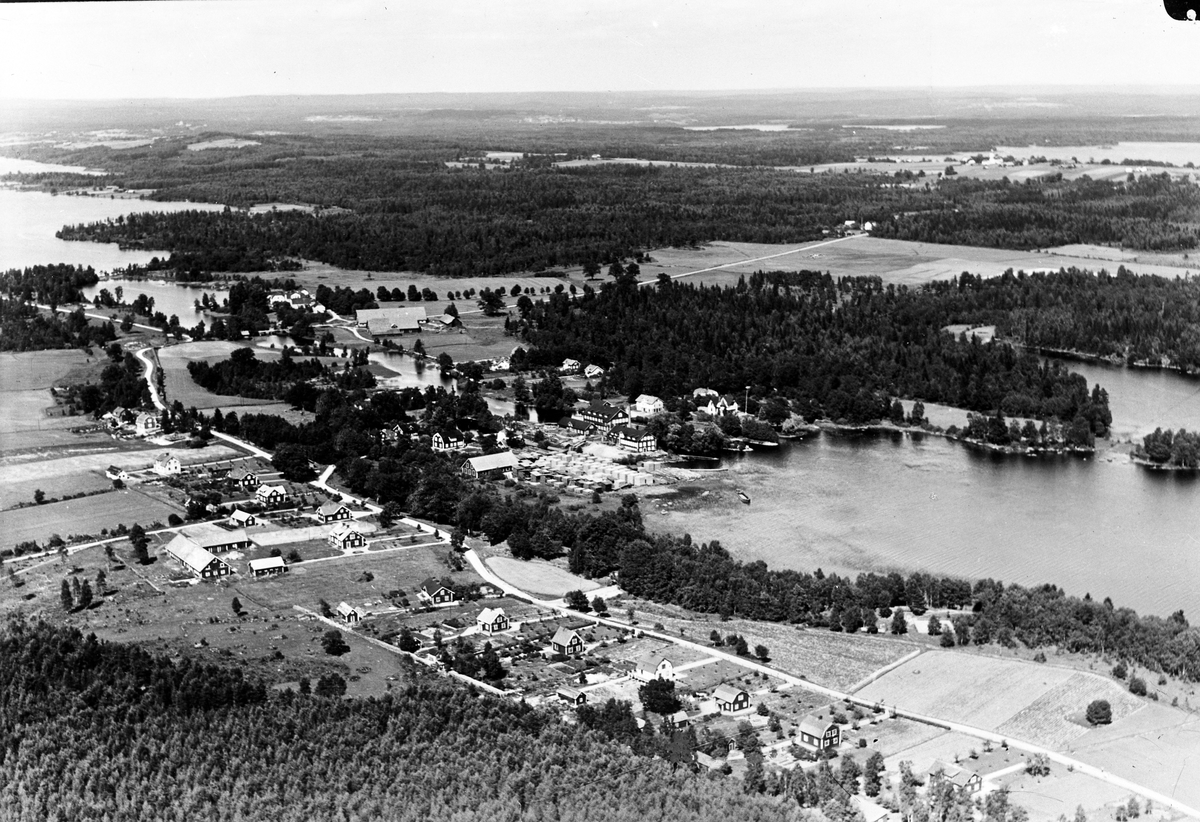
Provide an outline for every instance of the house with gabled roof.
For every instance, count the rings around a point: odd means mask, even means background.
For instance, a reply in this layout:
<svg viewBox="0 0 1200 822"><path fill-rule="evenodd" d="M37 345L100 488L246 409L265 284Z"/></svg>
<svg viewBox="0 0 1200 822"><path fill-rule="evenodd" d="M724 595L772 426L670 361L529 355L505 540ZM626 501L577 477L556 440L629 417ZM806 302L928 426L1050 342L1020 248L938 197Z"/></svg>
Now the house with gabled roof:
<svg viewBox="0 0 1200 822"><path fill-rule="evenodd" d="M738 687L723 683L713 691L713 697L723 713L732 713L744 710L750 706L750 697L747 691Z"/></svg>
<svg viewBox="0 0 1200 822"><path fill-rule="evenodd" d="M654 435L646 428L639 426L626 424L614 427L608 434L608 439L614 441L619 447L639 453L651 452L657 449L657 441Z"/></svg>
<svg viewBox="0 0 1200 822"><path fill-rule="evenodd" d="M162 429L161 422L159 416L147 412L143 412L138 414L134 422L135 430L138 436L150 436L160 433Z"/></svg>
<svg viewBox="0 0 1200 822"><path fill-rule="evenodd" d="M153 472L162 476L172 476L182 474L182 465L179 459L173 455L165 452L155 458L152 468Z"/></svg>
<svg viewBox="0 0 1200 822"><path fill-rule="evenodd" d="M220 578L232 574L233 570L229 564L182 533L176 536L166 547L167 553L179 561L187 571L196 577L204 580Z"/></svg>
<svg viewBox="0 0 1200 822"><path fill-rule="evenodd" d="M105 472L106 477L111 480L120 480L124 482L129 480L129 475L126 470L117 466L110 465Z"/></svg>
<svg viewBox="0 0 1200 822"><path fill-rule="evenodd" d="M643 394L638 396L633 405L631 412L632 416L643 418L650 418L665 411L665 404L660 398L652 395Z"/></svg>
<svg viewBox="0 0 1200 822"><path fill-rule="evenodd" d="M579 417L569 416L565 416L559 422L559 426L565 428L569 429L572 433L586 435L595 432L597 428L595 424Z"/></svg>
<svg viewBox="0 0 1200 822"><path fill-rule="evenodd" d="M631 676L636 680L643 682L649 682L655 679L663 679L669 681L677 681L672 660L667 656L659 654L641 658L637 661Z"/></svg>
<svg viewBox="0 0 1200 822"><path fill-rule="evenodd" d="M799 742L818 750L835 747L840 744L841 738L840 727L830 719L825 719L822 714L814 712L807 715L801 720L798 730Z"/></svg>
<svg viewBox="0 0 1200 822"><path fill-rule="evenodd" d="M235 508L231 514L228 521L232 525L242 527L247 527L257 525L257 520L254 514L244 511L239 508Z"/></svg>
<svg viewBox="0 0 1200 822"><path fill-rule="evenodd" d="M576 631L560 626L551 639L551 647L555 653L566 655L574 655L582 653L584 644L582 639Z"/></svg>
<svg viewBox="0 0 1200 822"><path fill-rule="evenodd" d="M511 477L518 467L518 461L516 455L511 451L503 451L496 453L473 457L464 462L461 469L463 475L467 477L482 480L490 480L505 477Z"/></svg>
<svg viewBox="0 0 1200 822"><path fill-rule="evenodd" d="M351 522L340 522L328 534L327 541L334 548L343 551L366 548L366 540L364 534Z"/></svg>
<svg viewBox="0 0 1200 822"><path fill-rule="evenodd" d="M348 624L356 624L360 622L365 614L363 610L350 605L343 600L336 608L336 615Z"/></svg>
<svg viewBox="0 0 1200 822"><path fill-rule="evenodd" d="M477 616L476 621L482 633L491 634L502 632L508 630L510 626L510 621L502 608L486 608Z"/></svg>
<svg viewBox="0 0 1200 822"><path fill-rule="evenodd" d="M559 373L570 374L578 373L581 367L580 361L570 358L566 358L563 362L559 369Z"/></svg>
<svg viewBox="0 0 1200 822"><path fill-rule="evenodd" d="M245 550L249 548L251 543L244 529L240 527L230 529L224 528L214 523L200 523L181 528L177 534L187 538L196 544L214 553Z"/></svg>
<svg viewBox="0 0 1200 822"><path fill-rule="evenodd" d="M366 326L370 335L375 338L400 335L420 331L422 323L426 320L426 311L424 307L397 307L393 308L361 309L356 311L356 321L361 326Z"/></svg>
<svg viewBox="0 0 1200 822"><path fill-rule="evenodd" d="M248 568L252 577L259 578L259 577L280 575L286 573L288 569L285 560L280 556L273 556L264 558L250 560L248 563Z"/></svg>
<svg viewBox="0 0 1200 822"><path fill-rule="evenodd" d="M466 444L465 436L456 428L451 427L434 433L432 439L432 446L433 450L441 452L457 450L461 450Z"/></svg>
<svg viewBox="0 0 1200 822"><path fill-rule="evenodd" d="M264 484L258 487L255 494L255 498L256 502L268 507L280 504L287 500L288 494L284 486Z"/></svg>
<svg viewBox="0 0 1200 822"><path fill-rule="evenodd" d="M418 600L429 605L438 605L453 602L456 597L454 590L444 585L437 579L430 577L421 584L417 591Z"/></svg>
<svg viewBox="0 0 1200 822"><path fill-rule="evenodd" d="M586 704L587 700L587 694L578 688L567 686L558 687L556 694L559 700L576 707Z"/></svg>
<svg viewBox="0 0 1200 822"><path fill-rule="evenodd" d="M247 469L243 466L238 466L228 471L225 478L246 490L250 490L256 488L260 485L258 475L254 472Z"/></svg>
<svg viewBox="0 0 1200 822"><path fill-rule="evenodd" d="M945 763L939 760L928 770L928 775L932 776L940 772L947 781L960 791L967 793L978 793L982 787L982 777L977 773L957 765Z"/></svg>
<svg viewBox="0 0 1200 822"><path fill-rule="evenodd" d="M604 376L605 370L601 367L595 364L589 364L584 369L584 376L588 379L598 379Z"/></svg>
<svg viewBox="0 0 1200 822"><path fill-rule="evenodd" d="M670 727L677 728L687 727L690 723L689 717L686 711L682 709L674 713L664 717L665 721Z"/></svg>
<svg viewBox="0 0 1200 822"><path fill-rule="evenodd" d="M629 424L630 420L629 414L622 408L616 407L602 400L595 400L577 412L576 416L594 424L601 430L606 432L617 426Z"/></svg>
<svg viewBox="0 0 1200 822"><path fill-rule="evenodd" d="M343 503L336 501L326 501L316 510L317 517L322 524L327 524L331 522L346 521L352 518L350 509Z"/></svg>

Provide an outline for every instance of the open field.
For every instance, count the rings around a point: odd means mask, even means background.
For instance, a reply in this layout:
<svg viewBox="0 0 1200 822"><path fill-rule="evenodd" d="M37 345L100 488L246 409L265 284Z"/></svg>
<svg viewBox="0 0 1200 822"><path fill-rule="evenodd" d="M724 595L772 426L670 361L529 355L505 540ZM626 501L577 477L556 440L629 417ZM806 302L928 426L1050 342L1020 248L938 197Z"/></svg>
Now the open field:
<svg viewBox="0 0 1200 822"><path fill-rule="evenodd" d="M489 359L509 356L520 343L516 338L504 334L505 316L487 317L482 314L467 314L462 317L464 330L416 335L422 340L427 355L436 358L438 354L445 352L456 362ZM507 298L509 308L515 310L515 299ZM407 349L412 343L402 341Z"/></svg>
<svg viewBox="0 0 1200 822"><path fill-rule="evenodd" d="M752 651L756 644L765 644L770 652L770 665L828 687L847 689L879 669L913 651L917 647L902 640L802 629L795 626L736 619L722 621L715 615L691 613L683 609L639 600L625 599L619 605L609 604L614 610L631 606L635 608L636 617L644 626L660 622L671 634L683 630L688 639L707 644L710 632L715 629L723 636L734 633L745 637Z"/></svg>
<svg viewBox="0 0 1200 822"><path fill-rule="evenodd" d="M330 287L340 286L357 290L365 287L374 295L381 285L388 289L399 288L406 293L410 283L420 289L429 288L437 294L438 299L432 302L404 303L405 306L425 306L429 314L438 314L452 300L447 296L450 291L459 291L504 288L507 293L515 285L520 285L521 289L533 288L536 293L546 286L552 287L566 281L560 278L521 276L442 278L411 272L370 272L338 268L318 262L306 261L303 271L288 273L299 285L314 292L318 285L324 284ZM458 300L459 311L476 308L474 300Z"/></svg>
<svg viewBox="0 0 1200 822"><path fill-rule="evenodd" d="M8 510L0 513L0 530L6 548L29 539L43 544L54 532L65 538L72 534L98 534L102 528L113 529L121 523L132 526L136 521L146 527L156 520L165 524L169 514L182 512L160 503L133 489L118 490L61 502Z"/></svg>
<svg viewBox="0 0 1200 822"><path fill-rule="evenodd" d="M276 404L274 400L237 397L212 394L194 382L187 370L187 363L202 360L212 363L227 358L232 351L245 346L237 343L220 341L203 341L165 347L159 350L158 357L164 373L167 402L181 401L185 407L195 407L202 410L220 407L224 410L246 406L263 406ZM263 360L279 357L278 352L256 349L256 356Z"/></svg>
<svg viewBox="0 0 1200 822"><path fill-rule="evenodd" d="M1059 748L1088 730L1074 722L1090 700L1104 697L1113 705L1115 722L1129 716L1146 704L1127 694L1118 684L1098 676L1043 665L943 651L928 651L909 661L859 691L858 696L944 719L1002 732L1009 728L1016 737Z"/></svg>
<svg viewBox="0 0 1200 822"><path fill-rule="evenodd" d="M46 412L55 410L56 404L48 391L53 386L96 379L107 361L106 357L87 354L81 350L73 349L0 354L0 452L100 440L99 435L74 435L68 429L85 425L89 422L83 417L48 416Z"/></svg>
<svg viewBox="0 0 1200 822"><path fill-rule="evenodd" d="M131 471L148 468L159 454L169 452L186 464L214 461L240 455L238 451L228 446L215 444L199 449L166 448L137 441L116 441L105 436L109 446L103 450L98 447L34 451L0 458L0 506L9 506L31 499L35 488L41 488L49 498L112 485L104 475L105 468L111 464Z"/></svg>
<svg viewBox="0 0 1200 822"><path fill-rule="evenodd" d="M553 598L560 597L573 590L590 591L600 587L596 582L580 577L547 562L535 560L523 561L505 557L493 557L485 561L489 568L504 580L521 589L541 596Z"/></svg>

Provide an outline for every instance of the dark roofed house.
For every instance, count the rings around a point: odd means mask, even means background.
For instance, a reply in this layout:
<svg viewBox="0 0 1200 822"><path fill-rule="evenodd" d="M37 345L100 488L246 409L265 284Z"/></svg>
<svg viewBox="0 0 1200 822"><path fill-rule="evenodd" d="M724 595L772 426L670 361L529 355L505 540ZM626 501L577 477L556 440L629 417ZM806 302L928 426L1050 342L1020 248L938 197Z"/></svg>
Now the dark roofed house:
<svg viewBox="0 0 1200 822"><path fill-rule="evenodd" d="M596 425L588 421L578 417L567 416L562 418L558 423L560 427L569 429L573 432L585 435L596 431Z"/></svg>
<svg viewBox="0 0 1200 822"><path fill-rule="evenodd" d="M434 605L454 602L455 594L453 590L431 576L422 583L417 592L418 599L425 603Z"/></svg>
<svg viewBox="0 0 1200 822"><path fill-rule="evenodd" d="M233 571L230 565L180 532L166 547L167 553L179 560L186 570L200 579L212 579L230 575Z"/></svg>
<svg viewBox="0 0 1200 822"><path fill-rule="evenodd" d="M496 453L470 458L462 466L462 475L481 480L488 480L511 476L518 466L518 462L514 453L509 450Z"/></svg>
<svg viewBox="0 0 1200 822"><path fill-rule="evenodd" d="M105 474L108 479L126 481L129 479L129 475L125 469L115 466L110 465L106 470Z"/></svg>
<svg viewBox="0 0 1200 822"><path fill-rule="evenodd" d="M585 407L579 410L577 416L595 425L606 432L617 426L629 424L630 420L629 414L623 409L613 406L603 400L594 400Z"/></svg>
<svg viewBox="0 0 1200 822"><path fill-rule="evenodd" d="M656 438L649 430L641 426L629 425L621 425L613 428L609 433L609 437L614 440L618 446L640 453L650 452L656 450L657 446Z"/></svg>
<svg viewBox="0 0 1200 822"><path fill-rule="evenodd" d="M577 632L561 626L555 633L551 639L551 647L557 654L571 655L580 654L583 650L583 641Z"/></svg>
<svg viewBox="0 0 1200 822"><path fill-rule="evenodd" d="M449 451L462 449L466 445L465 436L458 429L451 427L441 431L434 433L432 439L432 446L435 451Z"/></svg>

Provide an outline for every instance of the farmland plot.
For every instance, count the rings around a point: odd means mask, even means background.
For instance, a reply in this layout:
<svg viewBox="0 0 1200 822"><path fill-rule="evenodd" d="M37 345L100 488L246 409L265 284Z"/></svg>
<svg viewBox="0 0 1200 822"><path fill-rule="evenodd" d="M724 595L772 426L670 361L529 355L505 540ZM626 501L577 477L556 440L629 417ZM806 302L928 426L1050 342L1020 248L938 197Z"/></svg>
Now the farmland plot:
<svg viewBox="0 0 1200 822"><path fill-rule="evenodd" d="M1040 696L997 728L1001 733L1056 749L1066 747L1069 743L1088 732L1089 728L1076 720L1081 716L1087 704L1096 699L1108 700L1113 710L1113 721L1117 722L1143 707L1144 703L1113 682L1093 675L1077 673Z"/></svg>

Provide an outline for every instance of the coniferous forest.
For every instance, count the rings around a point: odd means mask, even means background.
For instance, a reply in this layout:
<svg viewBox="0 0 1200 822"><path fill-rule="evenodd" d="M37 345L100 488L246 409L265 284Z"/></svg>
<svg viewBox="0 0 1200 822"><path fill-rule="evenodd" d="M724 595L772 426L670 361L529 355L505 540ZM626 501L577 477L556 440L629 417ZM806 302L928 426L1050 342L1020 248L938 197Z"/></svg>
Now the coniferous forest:
<svg viewBox="0 0 1200 822"><path fill-rule="evenodd" d="M135 646L102 642L73 629L12 620L0 632L0 802L4 818L13 822L86 819L129 820L298 820L560 819L565 820L779 820L804 818L795 797L746 795L737 781L707 779L632 749L607 730L563 724L553 715L422 677L379 699L353 699L270 691L238 670L153 656Z"/></svg>

